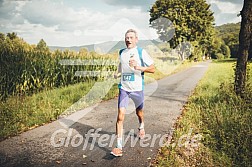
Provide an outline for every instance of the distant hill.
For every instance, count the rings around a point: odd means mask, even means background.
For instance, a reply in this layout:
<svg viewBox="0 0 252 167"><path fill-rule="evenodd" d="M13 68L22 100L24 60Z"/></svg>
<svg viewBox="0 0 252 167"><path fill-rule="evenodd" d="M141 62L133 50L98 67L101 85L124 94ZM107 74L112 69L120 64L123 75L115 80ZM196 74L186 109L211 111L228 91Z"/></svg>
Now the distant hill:
<svg viewBox="0 0 252 167"><path fill-rule="evenodd" d="M86 48L88 51L103 52L107 53L111 53L120 49L126 47L124 41L110 41L106 42L97 44L86 45L78 46L65 47L55 46L49 46L50 50L54 51L55 50L63 50L70 49L68 50L78 51L82 48ZM157 45L161 43L163 43L155 40L139 40L138 45L139 46L144 48L149 45Z"/></svg>
<svg viewBox="0 0 252 167"><path fill-rule="evenodd" d="M237 23L232 23L224 24L220 26L217 26L215 27L217 31L218 31L221 36L226 36L228 34L232 34L236 36L237 37L239 36L240 26L241 23L239 22Z"/></svg>
<svg viewBox="0 0 252 167"><path fill-rule="evenodd" d="M239 38L240 26L241 23L240 22L238 23L230 23L215 27L218 33L218 36L224 41L227 46L229 46L231 52L231 56L232 58L236 58L238 53L239 42Z"/></svg>

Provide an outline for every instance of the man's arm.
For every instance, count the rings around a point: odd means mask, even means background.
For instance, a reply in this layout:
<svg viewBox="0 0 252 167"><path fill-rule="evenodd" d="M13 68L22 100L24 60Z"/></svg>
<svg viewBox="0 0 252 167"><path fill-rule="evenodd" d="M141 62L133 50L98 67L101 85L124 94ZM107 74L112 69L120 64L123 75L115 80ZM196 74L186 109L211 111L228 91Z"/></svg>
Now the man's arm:
<svg viewBox="0 0 252 167"><path fill-rule="evenodd" d="M119 63L117 70L114 74L114 78L117 79L119 76L120 78L121 72L121 63Z"/></svg>
<svg viewBox="0 0 252 167"><path fill-rule="evenodd" d="M153 64L147 67L137 66L133 67L136 69L134 70L139 70L143 72L152 73L156 72L155 71L155 67Z"/></svg>

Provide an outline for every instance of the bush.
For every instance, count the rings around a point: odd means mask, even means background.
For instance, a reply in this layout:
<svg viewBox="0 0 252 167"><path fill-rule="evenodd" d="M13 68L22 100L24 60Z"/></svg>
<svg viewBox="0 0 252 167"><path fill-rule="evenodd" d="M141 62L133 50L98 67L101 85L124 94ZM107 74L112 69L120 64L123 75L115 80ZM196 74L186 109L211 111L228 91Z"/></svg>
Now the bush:
<svg viewBox="0 0 252 167"><path fill-rule="evenodd" d="M222 53L218 53L215 55L215 59L221 60L225 58L225 57Z"/></svg>

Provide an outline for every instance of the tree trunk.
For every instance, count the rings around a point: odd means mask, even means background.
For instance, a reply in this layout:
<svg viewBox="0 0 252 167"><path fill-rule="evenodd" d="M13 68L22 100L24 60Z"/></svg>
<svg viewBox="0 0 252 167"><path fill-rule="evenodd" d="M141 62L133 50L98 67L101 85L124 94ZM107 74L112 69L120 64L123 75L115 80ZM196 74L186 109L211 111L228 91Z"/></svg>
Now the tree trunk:
<svg viewBox="0 0 252 167"><path fill-rule="evenodd" d="M246 76L247 64L249 51L251 39L252 37L252 0L244 0L244 3L243 8L241 12L242 21L241 22L241 27L239 35L239 46L237 62L236 66L235 77L235 90L236 94L242 97L245 91Z"/></svg>
<svg viewBox="0 0 252 167"><path fill-rule="evenodd" d="M252 38L250 44L249 53L248 60L252 60Z"/></svg>

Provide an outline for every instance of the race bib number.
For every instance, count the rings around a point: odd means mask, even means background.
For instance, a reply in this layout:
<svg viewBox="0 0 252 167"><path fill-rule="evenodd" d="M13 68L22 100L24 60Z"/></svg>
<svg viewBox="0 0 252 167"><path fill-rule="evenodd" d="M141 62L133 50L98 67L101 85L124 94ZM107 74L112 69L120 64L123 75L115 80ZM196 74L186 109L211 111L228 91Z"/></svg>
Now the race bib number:
<svg viewBox="0 0 252 167"><path fill-rule="evenodd" d="M135 78L134 73L123 73L123 81L135 81Z"/></svg>

